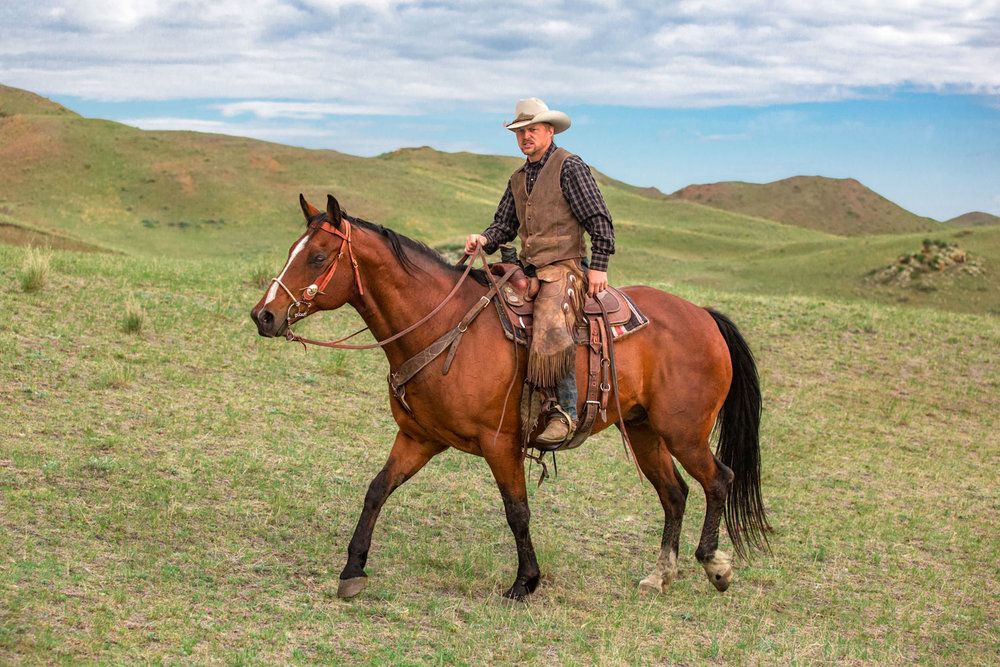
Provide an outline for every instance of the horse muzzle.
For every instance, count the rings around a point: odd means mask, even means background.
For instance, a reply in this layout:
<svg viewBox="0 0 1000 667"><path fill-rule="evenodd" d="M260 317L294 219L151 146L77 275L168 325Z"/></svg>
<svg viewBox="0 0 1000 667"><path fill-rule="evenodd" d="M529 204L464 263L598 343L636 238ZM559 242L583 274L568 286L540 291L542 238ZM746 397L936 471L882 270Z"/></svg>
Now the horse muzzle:
<svg viewBox="0 0 1000 667"><path fill-rule="evenodd" d="M267 308L255 308L251 312L251 318L256 325L259 335L265 337L275 337L283 333L286 323L284 318L278 319L272 311Z"/></svg>

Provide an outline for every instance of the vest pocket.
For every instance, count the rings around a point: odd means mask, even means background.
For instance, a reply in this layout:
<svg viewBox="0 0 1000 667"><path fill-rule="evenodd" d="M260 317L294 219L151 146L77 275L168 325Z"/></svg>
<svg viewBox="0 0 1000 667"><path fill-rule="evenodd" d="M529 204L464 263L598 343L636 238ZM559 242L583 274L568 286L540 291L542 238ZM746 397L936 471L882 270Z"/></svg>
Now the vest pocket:
<svg viewBox="0 0 1000 667"><path fill-rule="evenodd" d="M533 256L546 256L555 251L567 249L571 252L575 249L573 242L575 240L572 235L550 235L537 234L529 236L527 240L526 254L530 257Z"/></svg>

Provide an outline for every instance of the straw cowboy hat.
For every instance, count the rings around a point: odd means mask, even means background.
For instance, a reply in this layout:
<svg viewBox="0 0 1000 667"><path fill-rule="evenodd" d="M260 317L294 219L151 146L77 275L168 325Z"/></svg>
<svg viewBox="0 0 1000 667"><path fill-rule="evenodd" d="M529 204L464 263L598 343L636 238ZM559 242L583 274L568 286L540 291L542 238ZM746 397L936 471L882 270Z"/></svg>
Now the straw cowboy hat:
<svg viewBox="0 0 1000 667"><path fill-rule="evenodd" d="M525 126L537 123L547 123L553 126L556 134L564 131L570 127L571 121L567 114L560 111L550 110L543 100L533 97L518 101L515 110L515 116L514 120L504 125L508 130L514 131Z"/></svg>

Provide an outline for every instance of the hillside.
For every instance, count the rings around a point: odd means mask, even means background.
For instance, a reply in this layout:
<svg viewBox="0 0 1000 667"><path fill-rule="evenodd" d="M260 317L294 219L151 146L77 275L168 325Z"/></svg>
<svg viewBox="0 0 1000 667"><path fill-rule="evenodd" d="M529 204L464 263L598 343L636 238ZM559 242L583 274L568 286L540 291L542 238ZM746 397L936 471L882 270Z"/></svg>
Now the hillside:
<svg viewBox="0 0 1000 667"><path fill-rule="evenodd" d="M145 131L105 120L87 119L24 91L0 87L0 108L25 110L0 119L0 242L41 244L59 248L98 249L136 256L193 259L228 258L268 273L279 268L288 245L301 228L298 192L320 203L328 192L334 193L349 212L393 228L437 248L456 249L466 234L483 229L492 219L496 203L519 158L436 151L428 147L402 149L367 159L328 150L309 150L238 137L188 132ZM983 258L984 275L918 290L871 289L864 276L919 246L923 225L916 236L899 235L846 237L753 215L732 212L637 187L596 174L615 221L619 247L611 265L611 279L618 283L694 284L732 291L774 294L798 293L912 303L970 312L1000 312L1000 244L996 227L975 228L940 225L934 237L957 242L973 256Z"/></svg>
<svg viewBox="0 0 1000 667"><path fill-rule="evenodd" d="M973 211L953 218L946 221L946 224L961 226L972 226L995 225L1000 224L1000 217L985 212L977 211Z"/></svg>
<svg viewBox="0 0 1000 667"><path fill-rule="evenodd" d="M848 236L929 231L941 228L941 224L932 219L918 216L902 208L866 187L855 179L836 179L817 176L798 176L764 184L725 182L687 186L669 196L674 199L694 202L729 211L768 219L838 235Z"/></svg>
<svg viewBox="0 0 1000 667"><path fill-rule="evenodd" d="M0 84L0 117L19 115L50 115L79 117L76 113L48 99L29 91L11 87Z"/></svg>
<svg viewBox="0 0 1000 667"><path fill-rule="evenodd" d="M334 193L351 213L390 226L433 245L451 244L488 225L517 158L441 152L428 148L401 149L372 158L360 158L328 150L309 150L244 138L188 132L153 132L103 120L37 115L16 115L0 119L0 209L15 223L130 253L182 256L257 255L285 247L302 222L296 201L299 191L319 201L328 192ZM744 252L783 243L826 239L826 235L686 203L653 198L639 189L599 174L598 178L618 226L626 236L634 229L661 228L673 258L695 260L709 255L735 259Z"/></svg>

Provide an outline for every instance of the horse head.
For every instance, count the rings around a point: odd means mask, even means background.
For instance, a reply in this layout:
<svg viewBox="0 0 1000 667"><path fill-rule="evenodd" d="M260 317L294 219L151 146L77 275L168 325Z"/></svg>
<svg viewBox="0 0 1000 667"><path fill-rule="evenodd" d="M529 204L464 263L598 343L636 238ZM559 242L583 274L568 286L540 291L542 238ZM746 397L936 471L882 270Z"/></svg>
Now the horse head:
<svg viewBox="0 0 1000 667"><path fill-rule="evenodd" d="M311 205L300 193L300 204L306 220L306 230L291 247L284 269L272 280L267 291L250 313L261 336L270 337L284 334L291 324L315 312L339 308L355 294L363 291L351 243L352 225L342 212L338 202L332 195L328 195L326 212ZM345 266L338 271L342 260Z"/></svg>

